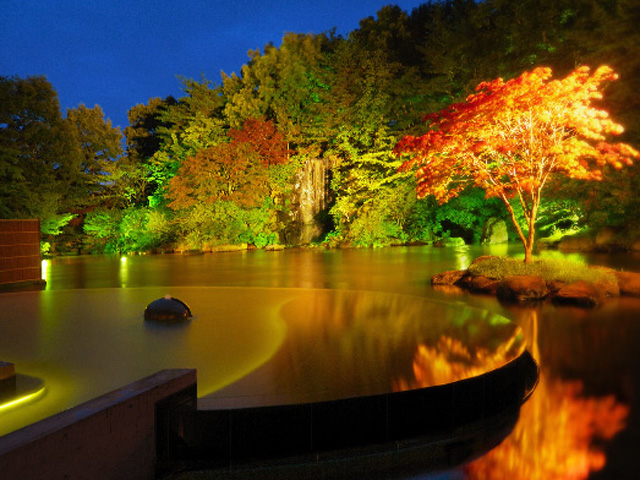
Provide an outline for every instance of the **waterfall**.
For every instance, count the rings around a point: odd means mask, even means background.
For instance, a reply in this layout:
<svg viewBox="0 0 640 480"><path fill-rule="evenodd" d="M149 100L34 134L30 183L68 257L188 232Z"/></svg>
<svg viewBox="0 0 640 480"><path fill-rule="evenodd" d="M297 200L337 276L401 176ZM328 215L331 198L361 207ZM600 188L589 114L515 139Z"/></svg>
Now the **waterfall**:
<svg viewBox="0 0 640 480"><path fill-rule="evenodd" d="M329 175L330 167L328 159L308 159L296 175L296 183L294 191L294 206L291 216L291 223L287 237L287 243L295 245L302 245L307 244L320 237L323 232L323 226L317 215L326 210L330 200L329 181Z"/></svg>

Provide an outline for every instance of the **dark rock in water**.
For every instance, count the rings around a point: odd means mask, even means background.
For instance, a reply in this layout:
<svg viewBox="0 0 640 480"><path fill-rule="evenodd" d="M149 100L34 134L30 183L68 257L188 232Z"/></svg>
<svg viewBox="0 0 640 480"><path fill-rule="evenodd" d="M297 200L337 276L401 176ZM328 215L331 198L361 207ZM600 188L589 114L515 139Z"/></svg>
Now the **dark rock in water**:
<svg viewBox="0 0 640 480"><path fill-rule="evenodd" d="M500 283L497 289L497 295L499 299L508 302L523 303L537 301L544 299L549 293L545 280L541 277L536 275L520 275L506 278Z"/></svg>
<svg viewBox="0 0 640 480"><path fill-rule="evenodd" d="M431 280L431 285L454 285L458 283L467 272L464 270L451 270L447 271L434 275Z"/></svg>
<svg viewBox="0 0 640 480"><path fill-rule="evenodd" d="M179 323L188 320L192 315L190 308L185 303L180 300L167 295L150 303L146 308L144 312L145 321L150 321L164 323Z"/></svg>
<svg viewBox="0 0 640 480"><path fill-rule="evenodd" d="M497 290L501 283L501 281L493 279L488 278L483 276L475 276L470 278L466 285L468 290L473 293L492 294L496 294Z"/></svg>
<svg viewBox="0 0 640 480"><path fill-rule="evenodd" d="M576 306L584 308L593 308L599 305L605 299L605 291L598 288L593 284L580 280L564 286L558 290L552 300L555 304Z"/></svg>
<svg viewBox="0 0 640 480"><path fill-rule="evenodd" d="M618 282L620 293L622 295L637 297L640 297L640 274L633 272L614 272Z"/></svg>

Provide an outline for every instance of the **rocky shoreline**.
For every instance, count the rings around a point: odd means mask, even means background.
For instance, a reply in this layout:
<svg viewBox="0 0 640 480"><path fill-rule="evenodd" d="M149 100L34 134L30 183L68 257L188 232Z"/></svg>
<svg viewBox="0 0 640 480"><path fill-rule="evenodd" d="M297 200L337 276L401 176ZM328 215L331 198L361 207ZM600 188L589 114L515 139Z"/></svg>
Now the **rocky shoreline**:
<svg viewBox="0 0 640 480"><path fill-rule="evenodd" d="M586 308L594 308L601 304L609 298L620 296L640 297L640 273L617 271L600 267L591 267L603 270L611 274L608 281L591 282L580 280L568 283L556 281L547 281L540 275L520 275L497 279L479 275L474 275L469 269L463 270L451 270L434 275L431 280L431 285L435 287L454 286L477 294L494 295L502 301L510 303L533 303L545 301L550 301L557 305L568 305ZM473 260L472 265L494 257L483 256Z"/></svg>

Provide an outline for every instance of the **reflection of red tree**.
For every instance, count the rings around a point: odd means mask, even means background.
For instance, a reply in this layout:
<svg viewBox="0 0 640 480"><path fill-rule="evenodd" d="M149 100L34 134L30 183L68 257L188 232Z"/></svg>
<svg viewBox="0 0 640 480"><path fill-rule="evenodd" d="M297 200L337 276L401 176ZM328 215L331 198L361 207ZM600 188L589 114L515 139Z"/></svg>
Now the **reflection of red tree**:
<svg viewBox="0 0 640 480"><path fill-rule="evenodd" d="M394 389L397 391L445 384L480 375L503 366L522 353L522 348L513 348L518 338L515 334L513 337L501 343L499 347L493 351L479 347L471 350L459 340L446 336L442 336L435 347L419 345L413 361L413 369L414 379L398 379L394 381Z"/></svg>
<svg viewBox="0 0 640 480"><path fill-rule="evenodd" d="M520 420L511 435L499 446L485 456L465 467L465 472L470 479L561 480L573 480L586 479L590 472L599 470L605 465L605 453L592 443L594 439L609 440L622 429L629 411L628 407L616 402L614 396L582 398L582 381L565 382L549 378L543 373L536 391L528 403L522 407Z"/></svg>

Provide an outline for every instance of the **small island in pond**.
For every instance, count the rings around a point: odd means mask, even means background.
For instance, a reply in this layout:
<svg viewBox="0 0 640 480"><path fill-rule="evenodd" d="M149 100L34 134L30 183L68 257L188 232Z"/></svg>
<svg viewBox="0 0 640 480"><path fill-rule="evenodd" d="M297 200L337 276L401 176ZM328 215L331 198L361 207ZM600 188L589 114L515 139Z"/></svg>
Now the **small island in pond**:
<svg viewBox="0 0 640 480"><path fill-rule="evenodd" d="M453 270L443 272L432 277L431 284L436 287L447 286L455 286L473 293L495 295L502 301L513 303L529 303L549 300L558 305L569 305L588 308L596 307L609 298L622 295L640 297L640 273L622 272L607 268L583 265L572 262L547 259L537 259L530 263L525 263L520 260L493 256L482 256L475 259L466 270Z"/></svg>

